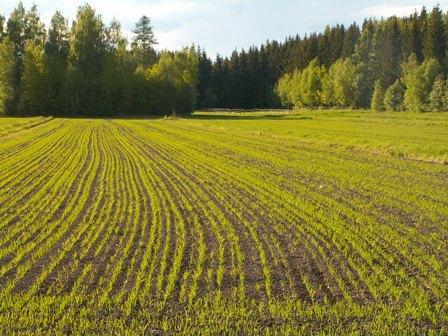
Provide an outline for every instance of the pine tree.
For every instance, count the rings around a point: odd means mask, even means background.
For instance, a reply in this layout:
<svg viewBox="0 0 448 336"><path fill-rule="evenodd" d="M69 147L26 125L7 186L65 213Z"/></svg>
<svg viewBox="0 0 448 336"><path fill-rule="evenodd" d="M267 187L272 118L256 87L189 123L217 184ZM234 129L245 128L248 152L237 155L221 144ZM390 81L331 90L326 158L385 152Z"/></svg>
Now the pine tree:
<svg viewBox="0 0 448 336"><path fill-rule="evenodd" d="M377 80L375 83L373 96L372 97L371 106L372 110L379 111L383 111L384 109L384 95L385 95L383 86L380 80Z"/></svg>
<svg viewBox="0 0 448 336"><path fill-rule="evenodd" d="M435 81L429 97L429 109L430 111L439 112L444 111L444 98L446 89L445 88L445 81L443 77L444 76L439 75Z"/></svg>
<svg viewBox="0 0 448 336"><path fill-rule="evenodd" d="M5 115L11 113L13 100L14 96L14 78L16 65L14 61L14 46L7 36L0 44L0 115Z"/></svg>
<svg viewBox="0 0 448 336"><path fill-rule="evenodd" d="M150 18L146 16L142 16L138 22L137 22L133 32L135 35L132 44L132 49L135 60L137 64L146 67L150 66L156 62L156 53L153 47L158 43L153 32Z"/></svg>
<svg viewBox="0 0 448 336"><path fill-rule="evenodd" d="M400 111L403 109L404 97L404 89L402 84L400 80L398 80L386 90L384 97L384 106L387 111Z"/></svg>
<svg viewBox="0 0 448 336"><path fill-rule="evenodd" d="M43 115L47 113L48 101L48 96L49 92L48 87L48 83L45 78L44 59L44 49L34 41L28 40L26 43L25 47L22 82L22 92L19 104L19 113L22 115Z"/></svg>

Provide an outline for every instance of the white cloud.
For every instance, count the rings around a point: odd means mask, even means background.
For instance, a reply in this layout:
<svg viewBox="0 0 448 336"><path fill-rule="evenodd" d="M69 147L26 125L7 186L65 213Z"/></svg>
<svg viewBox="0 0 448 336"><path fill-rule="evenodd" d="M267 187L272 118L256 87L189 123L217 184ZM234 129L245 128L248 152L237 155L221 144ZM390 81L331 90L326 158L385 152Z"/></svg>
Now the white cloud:
<svg viewBox="0 0 448 336"><path fill-rule="evenodd" d="M155 47L159 50L165 49L172 50L179 49L180 46L184 46L186 42L184 36L184 31L180 28L170 30L166 31L161 31L155 30L155 34L159 44Z"/></svg>
<svg viewBox="0 0 448 336"><path fill-rule="evenodd" d="M445 10L448 6L448 1L439 1L433 3L413 5L406 5L384 4L376 6L371 6L366 8L355 14L357 16L378 17L376 18L385 17L396 16L401 17L410 15L416 11L420 11L424 5L429 9L437 4L441 4L441 8Z"/></svg>
<svg viewBox="0 0 448 336"><path fill-rule="evenodd" d="M397 16L406 16L413 13L415 10L419 11L422 7L421 5L411 6L397 6L389 4L382 5L369 7L362 10L359 14L366 16L381 17L388 17L396 15Z"/></svg>

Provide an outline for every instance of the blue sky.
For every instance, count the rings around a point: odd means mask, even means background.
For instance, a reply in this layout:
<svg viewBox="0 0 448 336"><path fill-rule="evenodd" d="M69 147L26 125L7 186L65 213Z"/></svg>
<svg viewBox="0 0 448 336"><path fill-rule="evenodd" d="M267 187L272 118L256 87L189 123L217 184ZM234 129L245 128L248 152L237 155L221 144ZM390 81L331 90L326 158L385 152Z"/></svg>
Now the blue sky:
<svg viewBox="0 0 448 336"><path fill-rule="evenodd" d="M44 22L48 23L55 10L59 10L67 17L73 20L78 5L88 2L101 14L105 22L109 23L114 16L122 23L124 31L129 35L136 21L144 14L151 17L157 38L159 42L158 49L178 49L185 45L193 43L203 46L211 56L218 54L229 55L235 48L239 49L261 44L267 39L275 39L282 40L289 35L302 34L323 30L327 24L362 22L362 18L398 15L406 15L423 6L431 7L439 3L444 10L448 9L448 0L430 1L399 0L391 1L369 0L263 0L95 0L37 0L33 1L23 0L24 5L28 7L35 1ZM7 16L17 4L17 0L1 0L0 13Z"/></svg>

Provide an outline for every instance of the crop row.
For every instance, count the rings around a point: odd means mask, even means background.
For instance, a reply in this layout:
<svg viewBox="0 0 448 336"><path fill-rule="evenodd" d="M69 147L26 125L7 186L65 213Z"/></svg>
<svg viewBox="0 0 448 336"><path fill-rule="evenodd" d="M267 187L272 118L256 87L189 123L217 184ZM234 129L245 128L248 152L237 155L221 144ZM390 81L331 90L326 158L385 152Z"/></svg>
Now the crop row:
<svg viewBox="0 0 448 336"><path fill-rule="evenodd" d="M281 135L270 137L243 129L213 127L204 121L188 120L101 120L53 119L26 129L18 129L20 136L5 135L0 146L0 297L7 302L13 298L31 302L39 297L54 297L62 299L51 316L62 323L75 302L86 299L87 314L114 307L127 317L141 311L142 307L155 307L157 311L176 311L182 307L196 307L201 300L213 300L218 306L224 303L245 305L251 302L267 304L272 314L287 314L277 309L282 301L294 311L296 303L320 307L342 304L349 308L392 303L409 315L436 326L446 323L442 318L448 291L448 250L446 246L448 227L447 166L398 158L350 148L295 141Z"/></svg>

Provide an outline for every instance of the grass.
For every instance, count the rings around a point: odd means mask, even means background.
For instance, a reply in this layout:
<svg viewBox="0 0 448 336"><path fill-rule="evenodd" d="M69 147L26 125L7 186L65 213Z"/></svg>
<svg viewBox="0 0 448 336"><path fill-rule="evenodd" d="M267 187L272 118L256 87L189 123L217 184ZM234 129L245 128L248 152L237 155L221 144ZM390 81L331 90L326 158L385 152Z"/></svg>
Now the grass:
<svg viewBox="0 0 448 336"><path fill-rule="evenodd" d="M251 334L372 334L445 335L448 331L448 164L448 113L376 113L365 111L274 111L224 114L199 112L188 118L148 119L54 119L50 118L0 119L0 330L0 334Z"/></svg>

